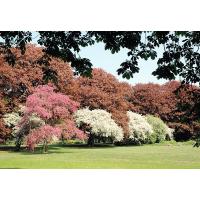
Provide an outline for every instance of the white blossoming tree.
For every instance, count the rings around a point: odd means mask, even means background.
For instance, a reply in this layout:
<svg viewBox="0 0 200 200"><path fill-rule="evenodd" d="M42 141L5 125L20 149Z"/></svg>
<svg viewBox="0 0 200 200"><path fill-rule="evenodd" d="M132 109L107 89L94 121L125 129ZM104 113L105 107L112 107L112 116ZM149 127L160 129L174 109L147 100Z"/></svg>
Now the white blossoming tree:
<svg viewBox="0 0 200 200"><path fill-rule="evenodd" d="M3 118L3 119L5 123L8 127L13 129L13 131L17 131L19 129L18 126L18 125L22 118L23 114L23 109L25 109L21 106L20 105L18 112L16 112L6 113ZM45 124L45 122L35 114L34 114L30 116L28 120L30 124L31 127L37 127L41 126Z"/></svg>
<svg viewBox="0 0 200 200"><path fill-rule="evenodd" d="M6 113L3 118L4 121L7 126L11 128L15 127L19 122L21 119L20 115L18 114L20 113L14 112L10 113Z"/></svg>
<svg viewBox="0 0 200 200"><path fill-rule="evenodd" d="M78 127L83 128L88 134L88 145L92 146L94 143L94 139L95 137L99 138L111 138L113 142L117 141L121 141L123 138L123 131L121 127L117 125L113 119L112 120L111 114L104 110L99 109L91 110L87 109L89 108L85 108L77 111L74 115L75 121Z"/></svg>
<svg viewBox="0 0 200 200"><path fill-rule="evenodd" d="M127 113L129 120L129 124L128 122L129 128L129 134L128 139L137 144L146 143L150 137L153 133L153 130L151 125L147 122L145 117L139 114L135 113L131 111L128 111Z"/></svg>
<svg viewBox="0 0 200 200"><path fill-rule="evenodd" d="M21 119L21 117L18 112L14 112L10 113L6 113L3 118L4 122L6 125L7 126L10 128L12 128L12 136L15 136L19 129L18 126L17 126Z"/></svg>
<svg viewBox="0 0 200 200"><path fill-rule="evenodd" d="M17 149L19 148L23 140L24 135L26 135L29 133L30 129L30 128L34 128L39 127L45 124L44 120L43 120L36 115L37 114L32 114L28 119L27 117L25 125L21 126L17 126L21 123L22 117L24 114L25 107L20 105L18 110L17 112L7 113L4 115L3 119L5 123L8 127L12 128L12 134L16 139L16 143Z"/></svg>
<svg viewBox="0 0 200 200"><path fill-rule="evenodd" d="M174 134L173 136L174 130L174 129L167 127L166 136L166 138L164 139L169 140L173 140L174 138Z"/></svg>

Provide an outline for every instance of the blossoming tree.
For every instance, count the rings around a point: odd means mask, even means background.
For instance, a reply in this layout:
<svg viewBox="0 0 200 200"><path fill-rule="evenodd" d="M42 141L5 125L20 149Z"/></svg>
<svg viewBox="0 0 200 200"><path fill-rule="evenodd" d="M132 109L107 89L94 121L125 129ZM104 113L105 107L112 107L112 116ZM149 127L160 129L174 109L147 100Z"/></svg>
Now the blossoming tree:
<svg viewBox="0 0 200 200"><path fill-rule="evenodd" d="M51 58L50 65L48 66L41 64L40 59L44 54L41 47L36 46L29 43L26 47L26 52L22 55L18 48L12 48L12 52L18 59L15 64L15 67L11 67L4 59L2 54L0 54L0 141L4 142L12 137L12 127L8 126L3 118L6 113L16 112L20 104L24 105L26 101L28 95L33 92L34 87L45 84L53 82L58 87L60 92L69 95L74 82L73 73L69 63L65 63L59 59L55 58Z"/></svg>
<svg viewBox="0 0 200 200"><path fill-rule="evenodd" d="M129 98L131 98L132 90L132 86L127 83L123 82L119 82L117 78L110 74L99 68L94 68L92 74L92 78L84 77L81 76L76 79L77 89L75 89L76 92L72 95L80 104L82 108L88 107L93 110L96 109L102 109L107 111L112 114L112 117L119 126L123 128L124 135L127 135L128 131L128 118L126 112L134 106L129 102Z"/></svg>
<svg viewBox="0 0 200 200"><path fill-rule="evenodd" d="M130 111L127 112L127 113L129 120L129 139L133 141L133 142L138 144L145 143L148 139L153 133L153 129L152 127L147 121L144 116L141 115Z"/></svg>
<svg viewBox="0 0 200 200"><path fill-rule="evenodd" d="M42 85L37 87L36 87L33 93L27 99L23 118L19 124L22 127L27 124L30 124L28 133L25 139L28 147L30 150L34 150L35 146L40 143L42 143L44 152L46 152L49 143L56 138L60 138L62 134L65 137L72 137L72 131L73 135L82 139L84 139L83 132L76 128L75 123L73 123L72 114L78 109L79 103L72 100L66 95L54 92L55 88L49 85ZM37 116L45 122L36 127L32 127L30 123L30 119L33 115ZM68 124L62 124L62 120L68 119Z"/></svg>
<svg viewBox="0 0 200 200"><path fill-rule="evenodd" d="M111 141L121 141L123 138L123 129L118 125L116 123L111 117L112 115L106 111L100 109L90 110L87 108L77 110L74 115L75 116L75 120L78 126L86 130L88 134L88 145L91 146L94 144L94 139L95 137L100 138L109 138L113 140Z"/></svg>

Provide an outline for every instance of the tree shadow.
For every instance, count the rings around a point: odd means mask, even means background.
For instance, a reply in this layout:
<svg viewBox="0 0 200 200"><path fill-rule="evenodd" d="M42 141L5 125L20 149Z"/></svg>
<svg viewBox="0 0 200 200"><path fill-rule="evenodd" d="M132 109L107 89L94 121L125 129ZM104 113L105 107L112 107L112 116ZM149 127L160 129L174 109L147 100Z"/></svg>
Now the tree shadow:
<svg viewBox="0 0 200 200"><path fill-rule="evenodd" d="M7 145L3 146L0 146L0 151L5 151L11 153L15 153L27 155L41 154L43 153L42 151L42 147L38 146L40 147L36 147L34 152L29 151L25 146L22 146L19 151L16 151L16 150L15 146ZM45 154L56 153L69 153L67 152L60 152L56 151L56 149L60 149L60 146L50 146L49 150L51 150Z"/></svg>
<svg viewBox="0 0 200 200"><path fill-rule="evenodd" d="M5 169L23 169L21 168L16 168L14 167L2 168L0 166L0 170Z"/></svg>
<svg viewBox="0 0 200 200"><path fill-rule="evenodd" d="M0 147L0 151L7 151L12 152L16 152L16 147L12 145L1 145ZM21 147L21 150L27 149L25 147Z"/></svg>
<svg viewBox="0 0 200 200"><path fill-rule="evenodd" d="M48 151L44 153L43 150L43 148L41 147L36 147L34 151L30 151L26 149L22 150L18 152L17 153L21 154L22 155L40 155L44 154L42 155L58 154L62 154L75 153L72 151L63 151L59 150L61 149L61 146L50 146L48 149ZM15 152L12 153L16 153L16 150Z"/></svg>
<svg viewBox="0 0 200 200"><path fill-rule="evenodd" d="M70 151L70 149L100 149L111 148L115 148L116 146L112 144L96 144L93 146L92 147L87 145L88 144L51 144L53 145L49 145L48 152L44 153L43 152L42 146L40 146L36 147L34 151L30 151L24 146L21 147L20 151L16 151L15 146L11 146L11 145L0 146L0 151L6 151L10 153L15 153L23 155L35 155L42 154L46 155L51 154L61 154L76 153L72 151ZM69 151L62 151L61 147L62 148L68 148L69 150Z"/></svg>
<svg viewBox="0 0 200 200"><path fill-rule="evenodd" d="M113 144L94 144L94 146L89 146L86 144L62 144L61 147L67 147L75 149L93 149L108 148L114 148L117 147Z"/></svg>

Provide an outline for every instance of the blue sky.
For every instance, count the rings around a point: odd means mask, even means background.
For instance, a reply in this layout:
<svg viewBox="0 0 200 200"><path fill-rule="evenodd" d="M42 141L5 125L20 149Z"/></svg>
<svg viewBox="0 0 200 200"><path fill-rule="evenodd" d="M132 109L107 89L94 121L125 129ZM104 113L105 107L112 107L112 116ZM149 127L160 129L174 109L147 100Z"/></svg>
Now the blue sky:
<svg viewBox="0 0 200 200"><path fill-rule="evenodd" d="M87 47L82 48L80 53L78 54L82 57L85 57L90 59L94 67L96 67L101 68L117 77L120 81L125 81L131 84L144 83L149 83L149 82L162 84L168 81L164 79L159 79L159 80L154 76L151 74L157 67L157 60L147 60L149 61L141 60L139 62L139 66L140 70L139 73L134 74L133 78L129 79L130 80L124 79L120 76L118 76L116 71L120 66L121 63L127 59L127 50L123 49L117 53L116 54L112 54L109 50L105 50L104 48L104 44L102 43L96 43L95 45ZM33 32L33 36L32 37L34 38L33 42L36 43L38 39L37 35L39 34L35 32ZM162 52L161 49L158 49L158 55L161 55Z"/></svg>
<svg viewBox="0 0 200 200"><path fill-rule="evenodd" d="M109 50L105 50L104 48L104 44L102 43L98 43L94 45L87 47L81 49L80 56L84 57L89 58L94 66L95 67L103 68L106 71L113 74L114 75L121 81L127 81L127 82L132 84L143 83L147 83L151 82L155 83L159 83L161 84L167 82L167 80L161 79L159 80L154 76L150 74L157 68L157 60L147 60L149 61L140 60L139 63L140 72L134 75L134 77L129 80L125 79L124 79L120 76L118 76L116 71L120 64L127 59L127 50L123 49L119 52L115 54L112 54ZM159 55L162 51L158 51Z"/></svg>

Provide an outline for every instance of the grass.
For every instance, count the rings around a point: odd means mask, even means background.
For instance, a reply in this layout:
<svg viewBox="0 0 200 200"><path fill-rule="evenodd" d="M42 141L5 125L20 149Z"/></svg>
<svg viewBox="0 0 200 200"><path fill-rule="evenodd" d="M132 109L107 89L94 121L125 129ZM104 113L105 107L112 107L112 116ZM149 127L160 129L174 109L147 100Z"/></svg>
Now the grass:
<svg viewBox="0 0 200 200"><path fill-rule="evenodd" d="M200 168L200 148L194 148L191 142L187 143L167 143L150 145L138 146L116 146L118 147L110 146L98 146L91 148L82 145L77 146L75 145L71 146L67 146L51 145L49 148L49 152L45 154L41 154L39 149L34 153L28 152L24 150L20 152L15 152L8 147L0 146L0 168L23 168L27 169L58 168L76 168L83 169L87 168L91 169L95 168L102 169L108 168L117 169L139 168L140 169L144 168L149 169L165 169L163 168L172 169L178 168L181 169L191 169Z"/></svg>

